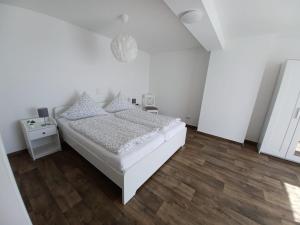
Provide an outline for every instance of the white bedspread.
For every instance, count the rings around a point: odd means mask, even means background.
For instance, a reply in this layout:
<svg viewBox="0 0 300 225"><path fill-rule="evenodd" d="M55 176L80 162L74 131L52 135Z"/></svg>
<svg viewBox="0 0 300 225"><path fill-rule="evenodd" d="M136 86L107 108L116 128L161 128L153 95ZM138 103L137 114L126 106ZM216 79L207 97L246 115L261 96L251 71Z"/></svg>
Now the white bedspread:
<svg viewBox="0 0 300 225"><path fill-rule="evenodd" d="M180 121L180 119L151 113L136 109L130 109L132 110L127 110L115 113L115 116L122 119L138 124L140 124L144 125L148 127L157 128L161 130L166 130L173 126L176 122Z"/></svg>
<svg viewBox="0 0 300 225"><path fill-rule="evenodd" d="M158 132L158 128L149 127L139 124L133 123L129 121L118 118L112 115L107 115L105 116L98 116L79 120L70 122L70 127L76 131L100 145L104 147L109 151L113 153L118 154L128 151L134 146L138 144L142 144Z"/></svg>

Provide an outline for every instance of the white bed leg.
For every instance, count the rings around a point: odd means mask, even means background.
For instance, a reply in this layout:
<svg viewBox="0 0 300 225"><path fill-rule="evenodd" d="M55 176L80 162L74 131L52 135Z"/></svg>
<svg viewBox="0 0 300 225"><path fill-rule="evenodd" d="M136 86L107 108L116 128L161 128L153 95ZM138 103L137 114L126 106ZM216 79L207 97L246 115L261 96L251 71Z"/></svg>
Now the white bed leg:
<svg viewBox="0 0 300 225"><path fill-rule="evenodd" d="M136 193L136 190L130 190L129 188L125 189L127 188L123 188L122 191L122 201L124 205L132 198L133 198Z"/></svg>

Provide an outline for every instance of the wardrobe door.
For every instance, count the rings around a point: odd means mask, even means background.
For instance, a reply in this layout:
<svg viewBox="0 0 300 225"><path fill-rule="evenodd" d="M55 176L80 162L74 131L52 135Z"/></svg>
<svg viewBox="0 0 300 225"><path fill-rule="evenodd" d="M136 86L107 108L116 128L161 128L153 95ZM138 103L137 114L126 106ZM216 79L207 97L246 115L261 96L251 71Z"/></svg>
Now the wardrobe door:
<svg viewBox="0 0 300 225"><path fill-rule="evenodd" d="M286 158L288 152L292 141L294 137L299 120L300 112L300 93L299 91L297 101L294 105L288 128L285 133L283 141L281 145L280 150L284 154L283 158Z"/></svg>
<svg viewBox="0 0 300 225"><path fill-rule="evenodd" d="M266 125L262 134L261 143L259 147L261 152L282 158L286 158L287 149L288 149L294 134L297 124L297 120L293 119L295 112L295 108L299 100L300 82L300 61L294 60L288 60L285 66L282 70L279 81L278 86L276 89L272 102L271 108L268 114L269 116L266 121Z"/></svg>
<svg viewBox="0 0 300 225"><path fill-rule="evenodd" d="M286 154L286 159L289 160L300 163L300 118L300 105L298 100L298 104L295 111L293 120L294 119L297 120L297 126L295 130L294 134L291 141Z"/></svg>

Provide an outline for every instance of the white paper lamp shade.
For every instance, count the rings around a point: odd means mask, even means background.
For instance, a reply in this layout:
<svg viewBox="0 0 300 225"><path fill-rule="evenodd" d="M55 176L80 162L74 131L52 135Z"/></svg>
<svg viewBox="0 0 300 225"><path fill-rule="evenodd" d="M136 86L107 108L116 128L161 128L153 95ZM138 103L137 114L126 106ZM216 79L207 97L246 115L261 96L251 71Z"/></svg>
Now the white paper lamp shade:
<svg viewBox="0 0 300 225"><path fill-rule="evenodd" d="M118 61L123 62L130 62L136 59L138 52L138 47L136 42L134 38L131 36L127 34L121 34L112 40L111 45L111 49L113 54Z"/></svg>

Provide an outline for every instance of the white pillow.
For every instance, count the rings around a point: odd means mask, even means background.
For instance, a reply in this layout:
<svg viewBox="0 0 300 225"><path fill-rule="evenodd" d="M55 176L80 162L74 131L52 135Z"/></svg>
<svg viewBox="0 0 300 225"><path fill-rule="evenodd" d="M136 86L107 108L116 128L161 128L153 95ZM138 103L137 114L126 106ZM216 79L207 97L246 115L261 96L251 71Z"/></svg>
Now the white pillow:
<svg viewBox="0 0 300 225"><path fill-rule="evenodd" d="M105 115L108 113L106 112L105 112L103 108L98 105L97 104L90 96L85 93L83 93L79 100L67 110L63 113L60 115L63 117L70 120L75 120L90 117L100 115Z"/></svg>
<svg viewBox="0 0 300 225"><path fill-rule="evenodd" d="M108 112L112 113L135 108L135 106L125 98L123 97L120 94L116 96L104 109Z"/></svg>

